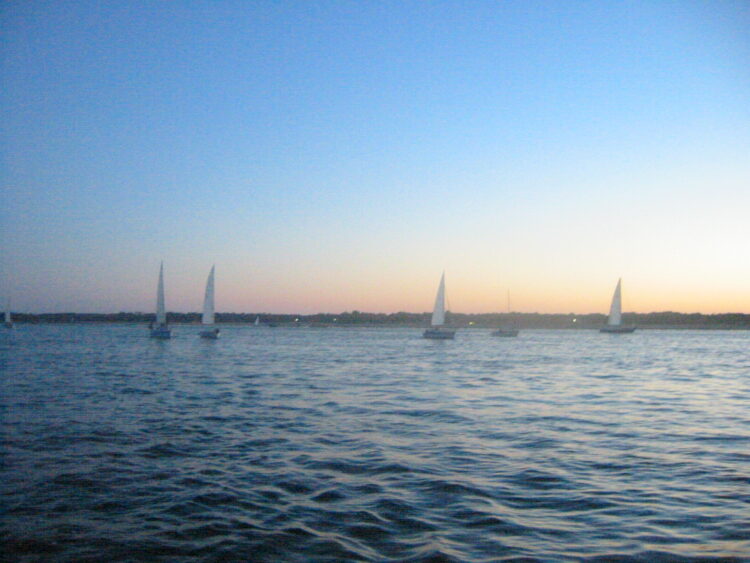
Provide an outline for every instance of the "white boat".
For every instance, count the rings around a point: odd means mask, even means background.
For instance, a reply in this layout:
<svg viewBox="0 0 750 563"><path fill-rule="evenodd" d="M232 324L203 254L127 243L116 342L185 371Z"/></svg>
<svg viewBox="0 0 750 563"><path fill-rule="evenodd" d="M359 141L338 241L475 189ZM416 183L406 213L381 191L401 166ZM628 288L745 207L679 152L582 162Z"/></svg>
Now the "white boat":
<svg viewBox="0 0 750 563"><path fill-rule="evenodd" d="M492 336L501 337L515 337L519 335L519 330L511 327L501 327L491 333ZM510 300L509 289L507 295L507 312L510 316Z"/></svg>
<svg viewBox="0 0 750 563"><path fill-rule="evenodd" d="M453 339L456 331L445 327L445 276L443 272L440 282L436 297L431 320L431 327L423 332L423 338L444 340L445 339Z"/></svg>
<svg viewBox="0 0 750 563"><path fill-rule="evenodd" d="M621 300L621 277L618 281L612 300L609 314L607 324L599 330L600 332L617 334L630 333L634 332L636 328L635 326L622 325Z"/></svg>
<svg viewBox="0 0 750 563"><path fill-rule="evenodd" d="M214 280L215 266L212 267L207 280L204 299L203 312L201 322L206 329L200 332L200 337L208 339L217 339L219 335L220 330L214 327L215 320L214 301Z"/></svg>
<svg viewBox="0 0 750 563"><path fill-rule="evenodd" d="M6 308L4 316L4 327L10 329L14 329L14 324L11 317L11 303L10 299L8 299Z"/></svg>
<svg viewBox="0 0 750 563"><path fill-rule="evenodd" d="M254 326L259 326L260 324L260 320L259 316L256 316L256 318L254 322Z"/></svg>
<svg viewBox="0 0 750 563"><path fill-rule="evenodd" d="M171 338L171 330L167 323L164 292L163 269L163 261L160 266L159 277L157 289L156 322L150 325L150 334L151 338L162 339L167 339Z"/></svg>

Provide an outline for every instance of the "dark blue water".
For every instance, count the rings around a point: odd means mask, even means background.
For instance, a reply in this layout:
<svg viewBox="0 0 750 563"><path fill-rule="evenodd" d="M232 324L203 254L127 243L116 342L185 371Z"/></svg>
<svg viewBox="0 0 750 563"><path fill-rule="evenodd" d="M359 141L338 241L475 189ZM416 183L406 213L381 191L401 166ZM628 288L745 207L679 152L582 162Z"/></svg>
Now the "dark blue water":
<svg viewBox="0 0 750 563"><path fill-rule="evenodd" d="M122 560L393 561L602 560L750 560L750 332L644 331L618 337L591 331L525 331L516 339L491 338L488 331L462 331L450 342L427 341L414 329L305 329L226 327L217 342L197 339L198 327L176 327L173 341L151 341L144 326L22 326L0 335L2 428L1 503L2 551L6 559L36 561Z"/></svg>

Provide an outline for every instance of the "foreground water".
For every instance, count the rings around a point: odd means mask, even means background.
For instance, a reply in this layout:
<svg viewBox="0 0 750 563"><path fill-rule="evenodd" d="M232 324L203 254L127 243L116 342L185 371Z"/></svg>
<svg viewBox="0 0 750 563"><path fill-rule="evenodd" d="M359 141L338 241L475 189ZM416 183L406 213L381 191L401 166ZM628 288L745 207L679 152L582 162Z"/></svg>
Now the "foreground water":
<svg viewBox="0 0 750 563"><path fill-rule="evenodd" d="M590 331L525 331L516 339L491 338L488 331L464 331L448 342L423 340L416 329L305 329L226 327L217 342L198 339L198 327L176 327L171 342L151 341L141 326L21 326L0 336L2 443L0 530L5 558L30 561L127 560L387 561L604 560L750 560L750 332L644 331L618 337Z"/></svg>

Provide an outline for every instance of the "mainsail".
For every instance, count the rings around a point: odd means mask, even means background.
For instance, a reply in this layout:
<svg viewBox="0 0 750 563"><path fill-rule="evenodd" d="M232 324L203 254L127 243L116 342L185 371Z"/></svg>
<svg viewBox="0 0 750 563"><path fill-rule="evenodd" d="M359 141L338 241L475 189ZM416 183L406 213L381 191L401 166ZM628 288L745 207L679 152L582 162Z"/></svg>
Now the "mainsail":
<svg viewBox="0 0 750 563"><path fill-rule="evenodd" d="M613 296L607 324L611 326L616 326L621 324L621 279L619 279Z"/></svg>
<svg viewBox="0 0 750 563"><path fill-rule="evenodd" d="M164 291L163 268L163 263L162 261L160 268L157 292L156 319L157 325L166 325L166 315Z"/></svg>
<svg viewBox="0 0 750 563"><path fill-rule="evenodd" d="M215 266L213 266L208 277L205 293L202 320L203 325L214 325L214 274Z"/></svg>
<svg viewBox="0 0 750 563"><path fill-rule="evenodd" d="M431 325L436 327L445 325L445 276L443 272L440 282L436 298L431 321Z"/></svg>

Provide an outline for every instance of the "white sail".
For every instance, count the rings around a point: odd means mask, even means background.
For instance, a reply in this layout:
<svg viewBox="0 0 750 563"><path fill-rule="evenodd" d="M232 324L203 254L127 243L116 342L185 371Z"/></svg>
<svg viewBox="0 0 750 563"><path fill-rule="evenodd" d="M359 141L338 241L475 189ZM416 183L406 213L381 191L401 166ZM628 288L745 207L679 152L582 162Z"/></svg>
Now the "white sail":
<svg viewBox="0 0 750 563"><path fill-rule="evenodd" d="M166 315L164 291L163 270L163 263L162 261L160 268L157 292L156 319L157 325L166 325Z"/></svg>
<svg viewBox="0 0 750 563"><path fill-rule="evenodd" d="M443 326L445 322L445 276L443 272L440 282L436 298L431 321L431 325L436 327Z"/></svg>
<svg viewBox="0 0 750 563"><path fill-rule="evenodd" d="M621 279L619 279L613 296L607 324L611 326L619 326L621 323Z"/></svg>
<svg viewBox="0 0 750 563"><path fill-rule="evenodd" d="M214 325L214 272L215 268L213 265L208 277L206 287L204 301L202 320L203 325Z"/></svg>
<svg viewBox="0 0 750 563"><path fill-rule="evenodd" d="M254 323L255 326L259 326L260 325L260 321L259 316L256 316Z"/></svg>

